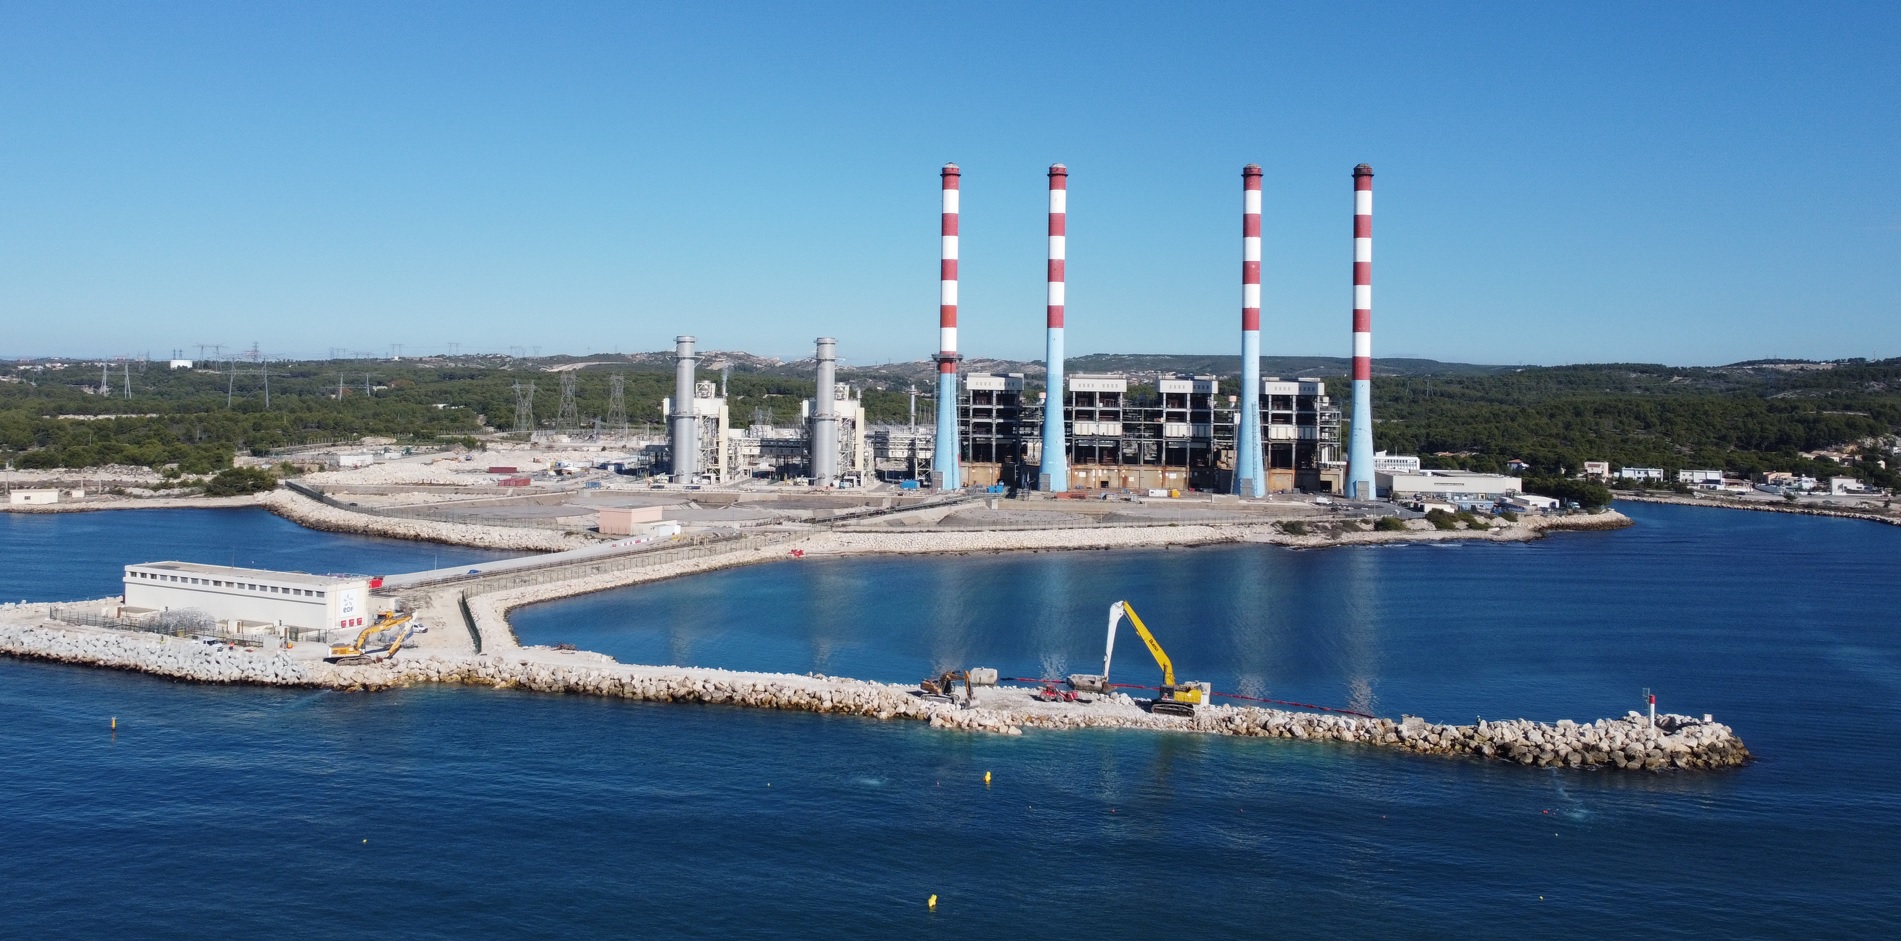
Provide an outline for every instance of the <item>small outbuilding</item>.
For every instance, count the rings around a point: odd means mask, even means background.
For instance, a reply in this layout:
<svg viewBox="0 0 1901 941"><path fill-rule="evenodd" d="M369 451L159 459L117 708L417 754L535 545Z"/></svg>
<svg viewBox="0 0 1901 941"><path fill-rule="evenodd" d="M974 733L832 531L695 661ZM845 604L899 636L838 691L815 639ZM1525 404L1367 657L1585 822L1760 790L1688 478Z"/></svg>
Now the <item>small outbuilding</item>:
<svg viewBox="0 0 1901 941"><path fill-rule="evenodd" d="M645 534L655 524L662 522L664 508L660 506L642 507L606 507L598 510L598 531L604 535L626 535Z"/></svg>

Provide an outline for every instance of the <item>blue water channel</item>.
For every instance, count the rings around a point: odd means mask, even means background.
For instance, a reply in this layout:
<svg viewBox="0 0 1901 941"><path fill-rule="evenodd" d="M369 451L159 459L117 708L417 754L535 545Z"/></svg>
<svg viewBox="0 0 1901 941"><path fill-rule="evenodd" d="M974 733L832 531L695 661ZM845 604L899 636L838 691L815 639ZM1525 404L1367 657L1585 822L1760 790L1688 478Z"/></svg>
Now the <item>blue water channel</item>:
<svg viewBox="0 0 1901 941"><path fill-rule="evenodd" d="M1634 506L1630 531L1559 536L1534 544L1291 551L1263 547L787 562L604 593L516 612L524 641L569 641L629 659L913 680L934 667L984 664L1022 675L1095 667L1107 603L1131 599L1187 674L1229 690L1447 719L1620 715L1648 685L1667 709L1714 714L1737 727L1762 760L1736 773L1659 776L1527 769L1308 743L1110 732L975 736L870 720L465 689L419 689L377 695L194 686L129 674L0 659L1 937L877 937L925 933L1260 938L1527 938L1591 932L1671 938L1861 938L1893 935L1901 917L1901 647L1892 593L1901 580L1901 527L1693 508ZM0 518L0 595L49 600L109 594L119 564L270 535L314 570L427 567L437 548L304 532L250 511ZM1156 669L1126 634L1116 657L1119 677L1140 682ZM67 550L69 526L82 526L95 551Z"/></svg>

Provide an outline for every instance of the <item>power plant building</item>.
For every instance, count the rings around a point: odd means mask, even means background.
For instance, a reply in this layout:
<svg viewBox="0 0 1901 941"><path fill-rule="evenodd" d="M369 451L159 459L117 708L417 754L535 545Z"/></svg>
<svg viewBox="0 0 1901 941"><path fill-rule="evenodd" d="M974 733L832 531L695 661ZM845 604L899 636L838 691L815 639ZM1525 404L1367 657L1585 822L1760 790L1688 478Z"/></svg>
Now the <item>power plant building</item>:
<svg viewBox="0 0 1901 941"><path fill-rule="evenodd" d="M1124 376L1073 374L1067 377L1063 417L1068 490L1085 491L1167 489L1194 489L1228 492L1234 487L1240 414L1238 396L1222 395L1218 379L1206 375L1160 378L1153 387L1136 387ZM1047 399L1027 403L1021 375L965 375L959 409L965 481L978 486L1040 487ZM1266 442L1264 479L1269 490L1340 491L1340 410L1332 404L1323 381L1307 378L1290 381L1263 379L1256 405L1260 418L1259 439Z"/></svg>
<svg viewBox="0 0 1901 941"><path fill-rule="evenodd" d="M726 400L719 392L717 385L709 380L692 381L689 374L690 398L684 399L685 407L676 408L677 395L662 399L662 412L670 417L669 452L671 456L674 483L723 483L737 478L740 467L738 448L730 443L730 420Z"/></svg>

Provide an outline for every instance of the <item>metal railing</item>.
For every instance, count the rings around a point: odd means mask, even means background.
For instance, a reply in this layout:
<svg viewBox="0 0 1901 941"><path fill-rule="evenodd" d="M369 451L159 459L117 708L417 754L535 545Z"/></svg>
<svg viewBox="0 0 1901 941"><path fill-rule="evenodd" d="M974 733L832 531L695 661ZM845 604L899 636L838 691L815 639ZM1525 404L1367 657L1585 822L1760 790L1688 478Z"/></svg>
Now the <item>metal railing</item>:
<svg viewBox="0 0 1901 941"><path fill-rule="evenodd" d="M483 642L480 632L469 604L468 593L466 590L458 594L458 606L466 628L470 635L472 641L474 654L480 655L483 650Z"/></svg>

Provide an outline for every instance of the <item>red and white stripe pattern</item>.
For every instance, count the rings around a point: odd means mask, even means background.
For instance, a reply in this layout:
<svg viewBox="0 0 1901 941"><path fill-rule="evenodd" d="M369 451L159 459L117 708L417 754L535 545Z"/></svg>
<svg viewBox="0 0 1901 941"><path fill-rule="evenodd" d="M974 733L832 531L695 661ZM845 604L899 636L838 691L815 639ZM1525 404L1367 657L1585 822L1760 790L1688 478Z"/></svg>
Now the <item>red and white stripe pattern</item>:
<svg viewBox="0 0 1901 941"><path fill-rule="evenodd" d="M1371 234L1373 172L1369 165L1361 164L1354 168L1353 287L1353 381L1368 381L1371 377L1371 342L1370 338L1372 241Z"/></svg>
<svg viewBox="0 0 1901 941"><path fill-rule="evenodd" d="M939 373L955 373L957 354L958 267L960 169L953 163L945 165L941 172L942 186L940 304L940 344Z"/></svg>
<svg viewBox="0 0 1901 941"><path fill-rule="evenodd" d="M1067 169L1063 163L1052 164L1048 172L1049 188L1047 285L1047 327L1053 329L1064 328L1066 273L1066 201Z"/></svg>
<svg viewBox="0 0 1901 941"><path fill-rule="evenodd" d="M1243 168L1244 190L1243 240L1244 245L1243 270L1243 296L1242 327L1244 331L1258 331L1260 327L1261 217L1262 198L1261 193L1262 170L1258 165L1250 164Z"/></svg>

